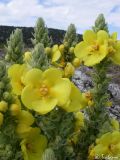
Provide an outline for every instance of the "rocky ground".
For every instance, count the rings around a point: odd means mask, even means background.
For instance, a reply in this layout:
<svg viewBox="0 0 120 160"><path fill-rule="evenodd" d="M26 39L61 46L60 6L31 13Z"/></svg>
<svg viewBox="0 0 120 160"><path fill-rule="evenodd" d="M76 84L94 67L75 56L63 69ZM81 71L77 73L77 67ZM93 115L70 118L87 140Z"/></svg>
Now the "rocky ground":
<svg viewBox="0 0 120 160"><path fill-rule="evenodd" d="M114 66L109 69L108 77L109 75L111 78L111 83L109 85L108 91L110 94L110 98L113 103L112 107L109 108L110 115L116 118L120 121L120 67L118 66ZM93 70L87 67L83 67L83 66L81 67L80 68L76 70L75 75L73 77L73 81L80 89L80 90L84 92L87 91L93 87L92 81L90 76L90 72Z"/></svg>

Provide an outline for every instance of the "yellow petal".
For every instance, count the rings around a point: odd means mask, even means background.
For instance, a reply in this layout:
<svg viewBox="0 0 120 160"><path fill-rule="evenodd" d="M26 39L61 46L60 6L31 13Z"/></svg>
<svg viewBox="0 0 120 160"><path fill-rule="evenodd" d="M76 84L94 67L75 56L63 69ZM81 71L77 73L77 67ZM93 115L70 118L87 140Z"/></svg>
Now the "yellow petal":
<svg viewBox="0 0 120 160"><path fill-rule="evenodd" d="M83 40L88 44L93 44L95 42L96 38L96 33L91 30L89 30L85 31L85 33L83 35Z"/></svg>
<svg viewBox="0 0 120 160"><path fill-rule="evenodd" d="M58 50L54 52L52 56L52 62L54 62L58 61L61 56L61 52Z"/></svg>
<svg viewBox="0 0 120 160"><path fill-rule="evenodd" d="M17 95L21 95L21 93L24 87L25 86L21 84L21 82L17 81L19 82L16 82L12 80L11 79L12 92Z"/></svg>
<svg viewBox="0 0 120 160"><path fill-rule="evenodd" d="M32 87L34 86L29 85L25 87L22 92L21 97L23 103L27 108L31 109L32 105L32 102L35 101L41 100L41 95L40 97L39 89L37 88Z"/></svg>
<svg viewBox="0 0 120 160"><path fill-rule="evenodd" d="M72 83L71 84L71 88L72 86L71 91L70 98L69 99L69 103L65 104L62 108L66 110L68 112L74 112L78 111L83 108L87 106L87 104L82 95L79 89Z"/></svg>
<svg viewBox="0 0 120 160"><path fill-rule="evenodd" d="M39 114L43 114L41 115L46 114L51 111L56 107L58 100L55 98L46 98L48 99L43 99L36 101L32 102L32 109L39 113Z"/></svg>
<svg viewBox="0 0 120 160"><path fill-rule="evenodd" d="M44 80L45 78L47 82L51 85L54 85L52 84L56 83L56 81L60 79L61 77L62 79L62 74L63 74L61 70L56 68L49 68L51 69L47 69L45 72L44 70L43 76Z"/></svg>
<svg viewBox="0 0 120 160"><path fill-rule="evenodd" d="M32 127L29 126L25 124L21 124L21 123L17 125L16 131L20 138L23 138L27 137Z"/></svg>
<svg viewBox="0 0 120 160"><path fill-rule="evenodd" d="M101 45L99 51L96 51L87 57L86 58L84 61L84 64L87 66L92 66L99 63L106 57L108 53L107 46L106 45L102 45L102 47Z"/></svg>
<svg viewBox="0 0 120 160"><path fill-rule="evenodd" d="M107 32L103 30L101 30L97 32L97 41L101 44L102 44L106 41L107 41L109 37Z"/></svg>
<svg viewBox="0 0 120 160"><path fill-rule="evenodd" d="M52 51L52 52L56 52L59 48L59 46L57 44L53 46Z"/></svg>
<svg viewBox="0 0 120 160"><path fill-rule="evenodd" d="M34 119L33 115L29 112L24 110L22 110L18 116L18 122L22 124L28 125L32 125L34 123Z"/></svg>
<svg viewBox="0 0 120 160"><path fill-rule="evenodd" d="M45 114L49 112L56 106L57 102L58 102L56 98L51 96L50 94L49 97L45 97L45 98L40 96L39 91L38 89L34 88L33 87L29 85L30 86L25 87L22 93L22 98L21 96L23 104L28 108L34 110L40 114Z"/></svg>
<svg viewBox="0 0 120 160"><path fill-rule="evenodd" d="M13 92L14 93L18 95L20 95L22 90L24 87L24 77L27 72L27 68L26 65L23 65L15 64L11 66L8 70L8 76L10 77L11 81L12 88Z"/></svg>
<svg viewBox="0 0 120 160"><path fill-rule="evenodd" d="M88 52L87 48L88 46L85 42L81 41L83 42L78 43L75 48L74 50L75 56L79 58L81 61L87 54L88 56Z"/></svg>
<svg viewBox="0 0 120 160"><path fill-rule="evenodd" d="M98 157L102 158L102 155L106 155L108 153L108 149L107 146L99 145L98 145L94 148L96 156L100 156Z"/></svg>
<svg viewBox="0 0 120 160"><path fill-rule="evenodd" d="M18 81L22 75L23 76L25 73L26 75L27 68L25 64L21 65L19 64L15 64L11 66L8 70L8 75L10 78L11 79L15 80L13 81Z"/></svg>
<svg viewBox="0 0 120 160"><path fill-rule="evenodd" d="M40 82L42 78L42 71L39 69L33 68L35 69L32 69L28 72L27 73L24 79L24 83L28 85L29 84L31 84L35 86L40 84Z"/></svg>
<svg viewBox="0 0 120 160"><path fill-rule="evenodd" d="M69 80L67 79L63 79L56 81L56 83L51 89L51 93L50 94L58 100L58 105L61 106L65 104L68 100L70 95L71 89L71 84Z"/></svg>

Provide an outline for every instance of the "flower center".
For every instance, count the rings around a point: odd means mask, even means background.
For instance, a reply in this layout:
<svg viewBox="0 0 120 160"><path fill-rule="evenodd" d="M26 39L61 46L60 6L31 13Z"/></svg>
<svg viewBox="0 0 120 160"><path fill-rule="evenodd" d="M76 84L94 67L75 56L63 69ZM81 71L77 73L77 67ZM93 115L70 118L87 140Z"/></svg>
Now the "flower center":
<svg viewBox="0 0 120 160"><path fill-rule="evenodd" d="M114 144L110 144L109 146L109 150L112 151L115 149L115 145Z"/></svg>
<svg viewBox="0 0 120 160"><path fill-rule="evenodd" d="M99 45L97 44L93 45L92 45L88 48L89 52L92 52L100 50L99 49Z"/></svg>
<svg viewBox="0 0 120 160"><path fill-rule="evenodd" d="M32 150L32 144L28 143L27 142L26 147L28 150Z"/></svg>
<svg viewBox="0 0 120 160"><path fill-rule="evenodd" d="M36 153L31 143L27 143L26 146L27 150L28 150L33 153Z"/></svg>
<svg viewBox="0 0 120 160"><path fill-rule="evenodd" d="M49 91L48 87L44 84L40 87L40 90L41 96L46 96L47 95Z"/></svg>

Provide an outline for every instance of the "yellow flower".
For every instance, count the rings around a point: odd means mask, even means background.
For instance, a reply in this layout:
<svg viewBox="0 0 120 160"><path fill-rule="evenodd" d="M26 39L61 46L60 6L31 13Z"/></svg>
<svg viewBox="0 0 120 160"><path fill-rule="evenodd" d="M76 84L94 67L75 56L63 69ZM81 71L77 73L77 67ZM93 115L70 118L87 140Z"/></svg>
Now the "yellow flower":
<svg viewBox="0 0 120 160"><path fill-rule="evenodd" d="M31 126L34 122L34 118L30 112L23 110L22 109L20 113L17 117L17 122L18 122L17 126L16 131L20 138L21 136L22 138L25 137L26 137L26 136L30 131L32 128Z"/></svg>
<svg viewBox="0 0 120 160"><path fill-rule="evenodd" d="M78 88L72 83L71 84L71 93L69 99L66 104L61 107L68 112L76 112L80 110L81 109L85 108L87 105L87 101L83 98L82 94Z"/></svg>
<svg viewBox="0 0 120 160"><path fill-rule="evenodd" d="M115 157L116 157L120 158L120 133L119 131L115 131L113 132L109 132L103 135L103 136L96 140L96 146L92 149L90 154L93 153L96 155L94 156L98 156L100 157L104 156L104 158L108 156Z"/></svg>
<svg viewBox="0 0 120 160"><path fill-rule="evenodd" d="M8 103L4 101L0 101L0 111L2 112L6 112L8 108Z"/></svg>
<svg viewBox="0 0 120 160"><path fill-rule="evenodd" d="M52 49L52 54L51 52L52 56L52 62L55 62L59 60L61 56L61 53L59 49L58 45L54 45Z"/></svg>
<svg viewBox="0 0 120 160"><path fill-rule="evenodd" d="M108 52L109 50L109 56L115 64L116 64L120 65L120 40L117 40L117 33L113 33L111 36L111 37L108 42L109 42L109 47Z"/></svg>
<svg viewBox="0 0 120 160"><path fill-rule="evenodd" d="M31 58L31 52L28 51L24 53L24 61L26 62L30 60Z"/></svg>
<svg viewBox="0 0 120 160"><path fill-rule="evenodd" d="M24 160L41 160L42 158L43 153L45 150L47 146L47 140L45 136L41 134L40 135L40 131L39 128L31 128L33 129L29 132L28 136L21 141L21 149L23 154Z"/></svg>
<svg viewBox="0 0 120 160"><path fill-rule="evenodd" d="M96 33L90 30L87 30L83 35L83 41L76 45L74 52L75 52L76 57L80 58L81 62L82 60L86 66L92 66L97 64L101 61L107 56L108 52L108 40L109 36L108 36L107 32L106 32L102 30L101 30Z"/></svg>
<svg viewBox="0 0 120 160"><path fill-rule="evenodd" d="M25 64L21 65L19 64L15 64L11 66L8 70L8 75L10 78L13 91L13 93L15 93L17 95L21 95L21 93L24 87L24 77L27 71L26 65Z"/></svg>
<svg viewBox="0 0 120 160"><path fill-rule="evenodd" d="M61 70L55 68L51 68L43 72L41 70L37 69L33 69L28 72L27 73L24 80L25 80L25 88L23 89L21 99L22 97L22 101L26 107L35 111L39 113L40 114L45 114L49 112L53 109L54 109L56 105L61 106L62 106L68 101L71 90L71 84L69 80L67 79L62 78L62 74Z"/></svg>
<svg viewBox="0 0 120 160"><path fill-rule="evenodd" d="M70 63L68 62L65 68L64 69L64 76L69 78L70 77L74 74L75 70L74 66Z"/></svg>

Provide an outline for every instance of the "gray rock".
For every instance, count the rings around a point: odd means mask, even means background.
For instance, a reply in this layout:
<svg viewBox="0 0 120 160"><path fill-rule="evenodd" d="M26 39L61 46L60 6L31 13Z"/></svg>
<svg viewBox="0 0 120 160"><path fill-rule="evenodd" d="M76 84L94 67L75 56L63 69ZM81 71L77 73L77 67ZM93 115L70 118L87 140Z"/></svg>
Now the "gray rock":
<svg viewBox="0 0 120 160"><path fill-rule="evenodd" d="M108 91L110 94L110 98L113 103L113 106L108 109L110 113L110 116L114 117L118 119L120 122L120 68L119 66L115 66L111 68L110 69L108 75L110 78L111 76L111 83L109 84ZM93 70L87 67L83 67L83 66L81 67L80 68L76 70L75 74L72 79L72 80L79 89L83 92L90 90L93 86L90 74L90 72Z"/></svg>

